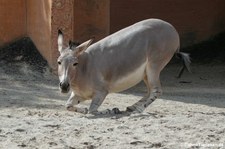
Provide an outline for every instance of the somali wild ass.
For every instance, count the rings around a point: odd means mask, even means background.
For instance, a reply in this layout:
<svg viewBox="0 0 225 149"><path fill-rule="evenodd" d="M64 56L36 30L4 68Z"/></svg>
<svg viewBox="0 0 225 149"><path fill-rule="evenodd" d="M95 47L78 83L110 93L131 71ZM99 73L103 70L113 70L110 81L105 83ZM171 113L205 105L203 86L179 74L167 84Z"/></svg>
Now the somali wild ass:
<svg viewBox="0 0 225 149"><path fill-rule="evenodd" d="M189 70L190 60L188 54L179 52L180 42L178 33L172 25L164 21L157 19L149 19L137 23L121 30L91 45L92 41L91 39L79 45L73 44L70 42L68 47L64 48L63 43L63 35L61 31L58 32L58 49L60 53L58 60L58 72L60 83L60 89L62 93L68 93L71 88L72 92L71 95L66 104L68 110L84 113L88 112L93 114L100 113L120 113L119 109L115 108L112 110L106 110L102 112L98 112L98 109L108 94L114 92L119 92L128 89L143 80L147 87L148 91L147 95L131 106L127 107L127 112L141 112L157 98L162 93L159 76L161 71L171 59L174 54L182 58L185 67ZM74 107L72 106L88 99L92 99L92 100L89 110Z"/></svg>

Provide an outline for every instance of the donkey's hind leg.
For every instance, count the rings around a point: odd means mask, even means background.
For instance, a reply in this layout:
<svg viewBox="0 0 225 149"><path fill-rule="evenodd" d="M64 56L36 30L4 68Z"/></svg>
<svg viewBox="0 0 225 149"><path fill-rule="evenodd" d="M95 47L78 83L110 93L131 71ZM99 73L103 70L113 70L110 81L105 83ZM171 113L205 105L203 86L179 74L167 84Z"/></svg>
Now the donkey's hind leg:
<svg viewBox="0 0 225 149"><path fill-rule="evenodd" d="M155 101L160 94L161 96L162 91L161 88L160 79L159 81L160 70L154 69L150 67L147 67L146 72L146 78L144 78L144 81L148 89L148 94L140 100L131 106L127 107L127 111L130 112L137 112L141 113L142 112L154 101Z"/></svg>

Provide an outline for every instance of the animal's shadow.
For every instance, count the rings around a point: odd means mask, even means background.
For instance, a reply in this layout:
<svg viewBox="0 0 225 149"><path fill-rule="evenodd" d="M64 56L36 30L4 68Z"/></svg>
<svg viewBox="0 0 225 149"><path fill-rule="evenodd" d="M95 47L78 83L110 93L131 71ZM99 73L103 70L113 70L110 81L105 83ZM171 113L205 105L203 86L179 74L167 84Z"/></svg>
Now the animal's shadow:
<svg viewBox="0 0 225 149"><path fill-rule="evenodd" d="M114 119L118 119L126 117L129 117L129 119L137 118L141 118L150 117L157 118L157 113L149 113L151 112L143 113L139 113L133 112L121 111L121 113L119 114L87 114L84 116L88 119L96 119L107 118Z"/></svg>

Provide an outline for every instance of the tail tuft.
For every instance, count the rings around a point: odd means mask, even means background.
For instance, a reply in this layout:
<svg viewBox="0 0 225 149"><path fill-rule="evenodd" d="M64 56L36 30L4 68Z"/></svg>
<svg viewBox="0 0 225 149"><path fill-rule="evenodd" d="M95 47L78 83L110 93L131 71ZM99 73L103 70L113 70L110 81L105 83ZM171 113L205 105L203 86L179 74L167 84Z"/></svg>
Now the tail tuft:
<svg viewBox="0 0 225 149"><path fill-rule="evenodd" d="M183 73L183 72L185 68L190 72L191 72L190 65L191 62L190 57L188 53L181 52L177 52L179 53L176 53L176 58L177 56L180 60L181 58L183 62L183 66L180 71L178 76L176 77L180 78Z"/></svg>

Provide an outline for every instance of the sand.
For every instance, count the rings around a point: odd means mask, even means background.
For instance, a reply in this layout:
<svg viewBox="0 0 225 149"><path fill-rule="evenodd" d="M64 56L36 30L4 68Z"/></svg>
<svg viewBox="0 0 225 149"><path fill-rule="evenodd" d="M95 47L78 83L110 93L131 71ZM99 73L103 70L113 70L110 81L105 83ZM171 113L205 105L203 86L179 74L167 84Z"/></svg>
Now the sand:
<svg viewBox="0 0 225 149"><path fill-rule="evenodd" d="M202 148L225 148L225 65L192 65L193 74L185 72L181 79L175 78L180 66L174 65L166 66L161 75L161 80L163 88L163 95L153 103L141 114L123 115L99 115L97 116L81 114L67 111L64 105L69 95L61 95L58 89L58 78L46 70L44 73L35 70L25 63L21 62L15 63L7 63L1 60L0 65L0 149L7 149L25 148L32 149L46 149L50 148L59 149L92 149L96 148L103 149L109 148L122 149L163 148L161 149ZM100 109L112 108L117 107L124 111L128 106L139 100L145 94L146 88L142 82L129 90L119 93L115 93L108 95ZM88 107L91 102L84 102L81 106Z"/></svg>

